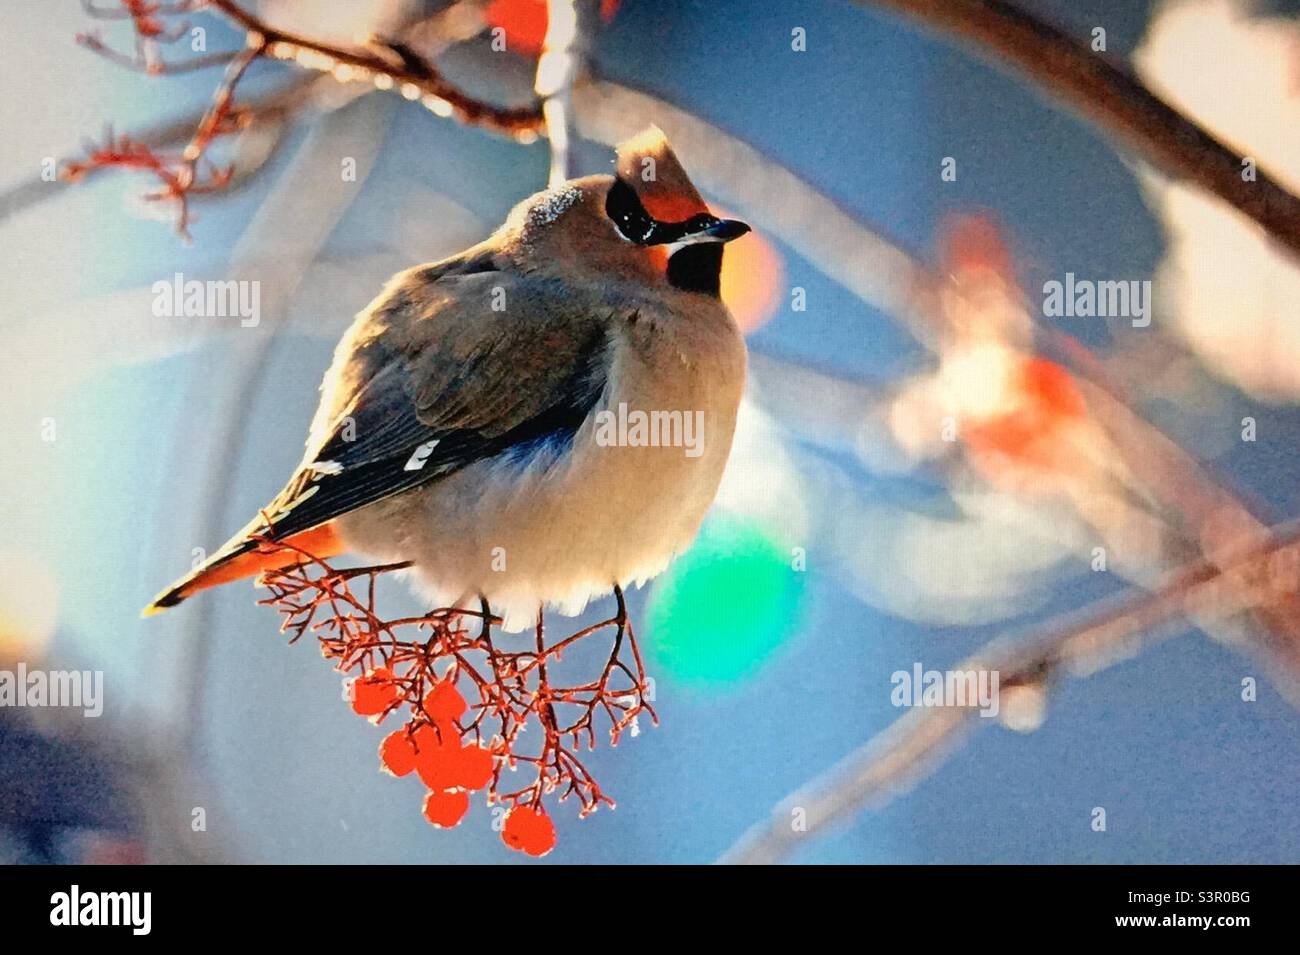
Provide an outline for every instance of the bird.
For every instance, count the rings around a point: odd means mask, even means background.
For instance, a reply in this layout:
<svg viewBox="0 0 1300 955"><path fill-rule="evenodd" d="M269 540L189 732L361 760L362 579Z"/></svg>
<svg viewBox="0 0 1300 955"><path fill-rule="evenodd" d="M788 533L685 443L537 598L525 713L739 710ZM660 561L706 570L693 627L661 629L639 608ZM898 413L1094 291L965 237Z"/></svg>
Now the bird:
<svg viewBox="0 0 1300 955"><path fill-rule="evenodd" d="M716 494L730 450L746 374L746 349L740 329L718 294L724 245L752 231L746 223L713 215L660 130L653 125L617 146L614 172L569 180L519 202L492 236L454 256L399 272L355 319L336 347L299 467L267 506L213 555L156 597L142 615L156 614L208 588L346 552L397 565L418 593L445 608L487 602L508 631L526 629L548 607L570 616L581 612L591 599L651 580L692 543Z"/></svg>

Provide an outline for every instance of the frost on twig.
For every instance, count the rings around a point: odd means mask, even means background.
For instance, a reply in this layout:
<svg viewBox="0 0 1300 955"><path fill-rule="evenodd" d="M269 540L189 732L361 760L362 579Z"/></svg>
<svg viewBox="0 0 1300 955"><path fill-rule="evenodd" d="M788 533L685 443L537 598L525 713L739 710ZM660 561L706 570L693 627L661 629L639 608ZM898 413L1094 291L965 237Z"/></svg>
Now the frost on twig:
<svg viewBox="0 0 1300 955"><path fill-rule="evenodd" d="M433 113L533 140L543 123L540 106L500 107L474 98L447 80L433 63L403 43L374 38L368 46L347 48L273 27L232 0L178 0L172 4L147 0L117 0L117 5L84 3L88 15L99 21L129 21L133 29L133 52L117 51L95 31L78 35L79 44L112 62L154 76L177 75L224 64L228 66L209 106L181 154L163 153L134 138L108 136L103 144L89 148L87 158L66 164L63 175L74 182L94 170L113 167L149 172L161 182L160 188L145 198L176 203L178 231L187 238L191 219L189 197L222 189L230 182L234 169L218 167L206 158L215 140L246 127L250 115L237 102L238 87L253 63L260 59L290 60L308 68L333 74L341 82L373 82L378 89L397 91L407 99L419 100ZM245 32L245 48L179 59L163 53L189 31L189 22L177 18L199 10L217 12Z"/></svg>
<svg viewBox="0 0 1300 955"><path fill-rule="evenodd" d="M561 802L574 797L581 817L614 803L582 761L581 752L595 749L599 726L605 726L612 746L627 732L636 735L642 714L657 724L647 677L621 591L616 589L617 611L611 618L558 637L549 635L542 614L528 637L493 632L500 622L485 600L477 609L443 608L415 617L385 618L377 608L377 582L403 565L338 569L303 552L303 563L265 575L261 582L271 594L260 602L279 609L291 643L310 635L339 672L349 675L349 698L354 711L378 725L393 716L399 724L380 744L381 767L393 776L416 775L428 790L424 807L425 817L437 827L455 827L469 810L469 792L485 790L488 803L507 808L502 836L507 845L532 855L543 855L555 845L555 831L544 804L551 795ZM566 676L565 656L602 639L609 642L594 670L581 677Z"/></svg>

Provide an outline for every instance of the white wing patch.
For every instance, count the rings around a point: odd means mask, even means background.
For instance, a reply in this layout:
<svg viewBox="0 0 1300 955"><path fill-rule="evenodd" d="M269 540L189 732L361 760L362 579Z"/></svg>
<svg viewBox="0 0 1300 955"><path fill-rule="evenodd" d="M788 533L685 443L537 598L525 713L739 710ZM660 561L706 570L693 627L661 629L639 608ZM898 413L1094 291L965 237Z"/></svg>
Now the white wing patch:
<svg viewBox="0 0 1300 955"><path fill-rule="evenodd" d="M422 470L435 447L440 443L440 439L433 439L418 446L402 468L406 471L411 471Z"/></svg>
<svg viewBox="0 0 1300 955"><path fill-rule="evenodd" d="M309 464L308 468L315 473L323 475L337 475L343 471L343 467L339 462L333 461L317 461Z"/></svg>

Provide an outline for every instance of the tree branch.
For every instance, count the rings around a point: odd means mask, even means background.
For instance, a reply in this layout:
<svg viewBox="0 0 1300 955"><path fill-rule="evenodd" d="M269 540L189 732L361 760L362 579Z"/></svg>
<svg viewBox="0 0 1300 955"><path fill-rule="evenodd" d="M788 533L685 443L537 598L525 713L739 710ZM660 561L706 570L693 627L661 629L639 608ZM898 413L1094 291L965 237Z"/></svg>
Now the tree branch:
<svg viewBox="0 0 1300 955"><path fill-rule="evenodd" d="M547 0L548 25L543 48L537 67L535 91L541 100L551 152L549 186L556 187L575 175L572 159L572 140L577 136L573 112L573 87L585 65L595 27L599 18L596 0Z"/></svg>
<svg viewBox="0 0 1300 955"><path fill-rule="evenodd" d="M1157 591L1102 602L1031 642L1006 637L994 641L953 669L997 672L1004 696L1009 687L1042 698L1050 681L1066 670L1077 676L1089 675L1140 652L1144 635L1151 644L1172 634L1167 627L1190 608L1220 613L1235 607L1243 589L1242 578L1268 589L1294 588L1294 547L1300 540L1300 520L1275 527L1267 543L1244 548L1221 570L1204 560L1188 564ZM719 861L732 864L768 864L778 862L825 830L868 807L879 808L938 768L970 725L995 722L978 718L974 707L916 707L820 778L781 801L770 817L747 832ZM794 810L802 810L804 826L792 824Z"/></svg>
<svg viewBox="0 0 1300 955"><path fill-rule="evenodd" d="M1260 168L1254 181L1243 180L1243 157L1149 90L1127 65L1094 51L1069 35L1006 0L854 0L861 6L891 8L935 29L970 42L978 54L996 66L1014 65L1041 87L1129 145L1170 177L1196 184L1249 216L1295 256L1300 257L1300 199Z"/></svg>
<svg viewBox="0 0 1300 955"><path fill-rule="evenodd" d="M210 6L251 33L261 34L265 39L271 55L285 59L293 58L306 65L321 69L332 69L340 65L390 78L397 85L446 103L451 115L468 125L480 126L511 134L537 131L543 123L540 108L537 104L513 108L496 106L467 95L446 79L432 63L405 47L394 51L394 56L384 56L375 51L350 49L273 27L231 0L209 0Z"/></svg>

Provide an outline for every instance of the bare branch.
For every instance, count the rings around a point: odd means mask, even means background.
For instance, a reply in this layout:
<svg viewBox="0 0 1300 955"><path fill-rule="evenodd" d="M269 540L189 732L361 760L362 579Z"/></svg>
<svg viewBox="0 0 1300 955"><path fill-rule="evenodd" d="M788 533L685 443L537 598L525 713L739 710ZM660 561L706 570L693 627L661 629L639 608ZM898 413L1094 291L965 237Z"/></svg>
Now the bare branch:
<svg viewBox="0 0 1300 955"><path fill-rule="evenodd" d="M385 88L396 88L409 98L430 97L429 104L435 111L442 109L464 123L515 135L523 133L535 135L542 125L541 109L537 104L512 108L496 106L467 95L446 79L433 64L406 47L390 47L386 51L350 49L273 27L231 0L209 0L211 6L251 33L264 36L270 55L283 59L296 59L301 65L324 70L336 70L341 67L362 71L362 76L387 77Z"/></svg>
<svg viewBox="0 0 1300 955"><path fill-rule="evenodd" d="M1102 602L1034 640L1003 638L992 642L954 669L996 671L1004 696L1009 687L1037 695L1044 694L1051 680L1065 672L1084 677L1137 654L1142 648L1176 632L1169 626L1190 610L1218 613L1233 610L1244 591L1242 580L1255 581L1256 597L1261 603L1276 599L1278 590L1294 593L1295 546L1300 540L1300 520L1277 526L1265 544L1243 548L1222 570L1203 560L1188 564L1156 592ZM973 723L984 725L974 707L914 708L826 774L783 800L768 819L747 832L719 861L736 864L776 863L829 827L866 808L879 808L935 770ZM802 810L804 827L791 825L794 809Z"/></svg>
<svg viewBox="0 0 1300 955"><path fill-rule="evenodd" d="M572 141L576 136L572 97L575 81L584 69L593 34L599 18L596 0L547 0L548 25L543 48L537 67L535 91L541 99L551 151L549 186L554 187L575 176L572 160Z"/></svg>
<svg viewBox="0 0 1300 955"><path fill-rule="evenodd" d="M1006 0L854 0L862 6L891 8L972 44L976 52L998 67L1013 64L1046 90L1116 136L1171 177L1197 184L1254 220L1293 254L1300 257L1300 199L1262 170L1257 170L1255 182L1242 180L1243 157L1149 90L1127 65L1094 51L1069 35Z"/></svg>

